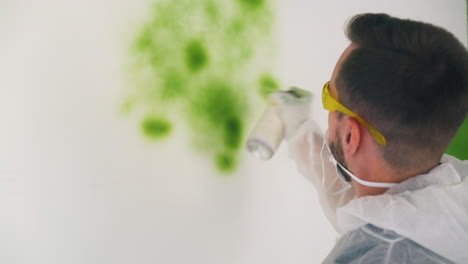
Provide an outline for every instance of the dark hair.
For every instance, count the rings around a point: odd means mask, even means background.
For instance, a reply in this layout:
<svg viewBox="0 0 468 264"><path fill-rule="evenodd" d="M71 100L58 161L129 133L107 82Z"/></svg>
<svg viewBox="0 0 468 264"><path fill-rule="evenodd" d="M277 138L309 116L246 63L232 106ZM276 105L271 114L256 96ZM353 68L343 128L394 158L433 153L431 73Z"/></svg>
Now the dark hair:
<svg viewBox="0 0 468 264"><path fill-rule="evenodd" d="M447 147L466 117L468 109L468 54L463 45L449 32L439 27L427 23L395 18L385 14L363 14L353 17L347 24L346 34L350 41L357 46L344 61L338 73L336 87L341 102L360 115L379 130L387 138L387 145L380 148L386 161L394 168L401 169L416 167L440 157Z"/></svg>

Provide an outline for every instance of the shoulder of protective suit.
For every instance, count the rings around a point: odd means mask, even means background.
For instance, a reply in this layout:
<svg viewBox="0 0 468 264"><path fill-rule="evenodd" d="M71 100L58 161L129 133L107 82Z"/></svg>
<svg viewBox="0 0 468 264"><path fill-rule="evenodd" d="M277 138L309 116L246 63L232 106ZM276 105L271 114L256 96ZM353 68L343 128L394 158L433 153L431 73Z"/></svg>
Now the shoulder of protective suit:
<svg viewBox="0 0 468 264"><path fill-rule="evenodd" d="M373 225L368 224L360 228L346 234L340 239L323 263L376 263L388 264L407 263L455 263L448 260L428 249L423 247L415 242L392 231L383 229Z"/></svg>
<svg viewBox="0 0 468 264"><path fill-rule="evenodd" d="M455 168L458 173L462 178L467 177L468 177L468 160L460 160L455 157L452 156L447 154L444 154L441 159L441 163L446 163L450 164Z"/></svg>

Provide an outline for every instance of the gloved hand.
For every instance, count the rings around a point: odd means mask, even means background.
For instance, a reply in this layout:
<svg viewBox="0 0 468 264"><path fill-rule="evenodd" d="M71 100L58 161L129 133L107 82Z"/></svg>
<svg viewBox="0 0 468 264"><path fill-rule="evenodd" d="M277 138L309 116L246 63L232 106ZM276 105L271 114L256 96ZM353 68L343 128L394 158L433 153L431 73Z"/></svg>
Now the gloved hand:
<svg viewBox="0 0 468 264"><path fill-rule="evenodd" d="M306 120L310 118L310 113L311 103L314 95L310 92L294 87L287 91L281 91L273 93L269 95L269 99L272 104L276 106L277 113L283 123L285 131L285 138L288 140L296 133L299 128Z"/></svg>
<svg viewBox="0 0 468 264"><path fill-rule="evenodd" d="M269 104L267 108L251 133L246 143L247 149L255 156L262 159L267 159L271 158L284 138L289 139L295 134L298 129L309 117L309 112L312 95L310 92L297 88L293 88L288 91L282 91L273 93L268 96Z"/></svg>

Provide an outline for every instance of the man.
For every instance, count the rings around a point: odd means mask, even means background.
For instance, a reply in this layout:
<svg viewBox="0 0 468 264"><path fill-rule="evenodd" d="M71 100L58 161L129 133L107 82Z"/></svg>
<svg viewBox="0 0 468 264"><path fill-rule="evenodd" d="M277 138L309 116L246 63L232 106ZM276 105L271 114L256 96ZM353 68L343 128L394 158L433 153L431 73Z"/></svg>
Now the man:
<svg viewBox="0 0 468 264"><path fill-rule="evenodd" d="M290 155L296 162L300 172L307 176L316 186L322 206L328 218L342 237L323 263L468 263L468 161L461 161L444 153L468 113L468 55L464 47L452 34L441 28L426 23L399 19L383 14L362 14L354 17L348 23L346 33L351 43L345 50L337 63L330 80L324 87L322 96L324 108L329 110L328 129L324 144L320 131L312 121L305 122L289 139ZM283 114L282 119L287 124L287 119Z"/></svg>

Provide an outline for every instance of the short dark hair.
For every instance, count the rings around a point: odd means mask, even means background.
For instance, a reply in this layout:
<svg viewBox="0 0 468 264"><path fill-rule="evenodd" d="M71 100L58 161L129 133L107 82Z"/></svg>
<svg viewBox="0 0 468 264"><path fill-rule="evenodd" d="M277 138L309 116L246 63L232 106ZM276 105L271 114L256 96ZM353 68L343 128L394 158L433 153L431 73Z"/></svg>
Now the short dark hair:
<svg viewBox="0 0 468 264"><path fill-rule="evenodd" d="M422 166L430 159L440 158L448 146L466 117L468 110L468 54L465 48L455 36L443 28L426 23L392 17L386 14L362 14L352 17L347 24L346 33L349 40L357 46L344 61L337 76L336 87L340 101L345 105L360 115L379 130L387 138L387 146L381 147L381 152L386 161L394 168L404 169Z"/></svg>

